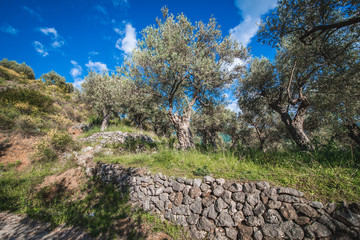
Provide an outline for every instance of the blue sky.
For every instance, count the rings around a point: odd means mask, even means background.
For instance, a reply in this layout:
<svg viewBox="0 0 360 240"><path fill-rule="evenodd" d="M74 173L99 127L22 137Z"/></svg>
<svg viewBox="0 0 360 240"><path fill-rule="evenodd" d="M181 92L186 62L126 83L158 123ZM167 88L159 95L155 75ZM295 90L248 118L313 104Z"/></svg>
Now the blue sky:
<svg viewBox="0 0 360 240"><path fill-rule="evenodd" d="M18 0L6 1L2 0L0 12L0 59L6 58L20 63L25 62L33 68L37 79L43 74L53 70L65 77L68 82L74 82L78 87L89 69L101 71L105 69L114 70L121 64L123 59L135 47L141 31L147 26L155 24L156 17L161 17L161 8L166 5L172 14L183 13L193 22L201 20L205 22L213 15L221 26L223 35L227 35L231 32L234 38L246 46L251 47L251 53L256 56L266 56L273 59L274 50L266 46L257 43L255 35L260 21L271 8L275 7L276 0L166 0L102 0L98 1L86 0Z"/></svg>

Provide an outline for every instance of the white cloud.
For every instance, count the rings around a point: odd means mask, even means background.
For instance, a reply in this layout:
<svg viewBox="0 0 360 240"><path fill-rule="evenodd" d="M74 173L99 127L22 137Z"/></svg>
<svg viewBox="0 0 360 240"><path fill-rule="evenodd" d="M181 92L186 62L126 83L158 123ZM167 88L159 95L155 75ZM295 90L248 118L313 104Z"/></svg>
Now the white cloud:
<svg viewBox="0 0 360 240"><path fill-rule="evenodd" d="M135 48L137 44L136 33L136 29L129 23L127 23L126 26L125 30L125 34L124 38L119 38L114 46L120 50L124 51L126 54L131 53L131 51ZM114 31L122 35L124 34L122 31L117 28L115 28Z"/></svg>
<svg viewBox="0 0 360 240"><path fill-rule="evenodd" d="M66 43L62 40L64 39L60 36L55 28L40 28L40 31L47 36L50 36L53 42L51 45L54 48L58 48L64 45Z"/></svg>
<svg viewBox="0 0 360 240"><path fill-rule="evenodd" d="M33 44L35 48L35 49L38 53L44 57L48 55L48 53L45 48L43 44L38 41L35 41Z"/></svg>
<svg viewBox="0 0 360 240"><path fill-rule="evenodd" d="M91 51L87 54L94 56L99 54L100 53L95 51Z"/></svg>
<svg viewBox="0 0 360 240"><path fill-rule="evenodd" d="M14 35L18 35L16 34L20 31L17 29L16 29L12 26L8 24L3 24L0 28L0 30L6 33Z"/></svg>
<svg viewBox="0 0 360 240"><path fill-rule="evenodd" d="M94 71L102 73L102 72L107 71L108 71L107 65L101 62L92 62L90 59L89 62L86 64L84 65L88 68Z"/></svg>
<svg viewBox="0 0 360 240"><path fill-rule="evenodd" d="M234 112L239 113L240 111L240 109L238 105L238 100L236 99L232 101L225 107L228 109Z"/></svg>
<svg viewBox="0 0 360 240"><path fill-rule="evenodd" d="M82 78L74 78L74 84L73 85L77 88L81 90L81 86L84 81L84 79Z"/></svg>
<svg viewBox="0 0 360 240"><path fill-rule="evenodd" d="M246 46L251 42L251 38L254 37L259 29L259 26L261 22L261 16L265 14L270 10L276 6L277 0L235 0L235 4L239 10L239 14L245 19L238 25L230 30L232 37L245 46Z"/></svg>
<svg viewBox="0 0 360 240"><path fill-rule="evenodd" d="M53 34L53 38L57 38L58 36L58 34L55 28L40 28L40 31L46 35Z"/></svg>
<svg viewBox="0 0 360 240"><path fill-rule="evenodd" d="M113 4L115 7L120 6L127 6L129 4L128 1L129 0L111 0Z"/></svg>
<svg viewBox="0 0 360 240"><path fill-rule="evenodd" d="M81 75L82 73L82 68L76 61L72 60L71 60L71 64L74 66L70 71L71 76L74 78L75 78Z"/></svg>
<svg viewBox="0 0 360 240"><path fill-rule="evenodd" d="M104 7L100 5L96 5L95 8L97 11L105 15L107 15L108 14L105 8L106 7Z"/></svg>
<svg viewBox="0 0 360 240"><path fill-rule="evenodd" d="M26 6L23 6L23 9L31 14L31 15L36 17L36 19L37 17L39 21L42 21L43 20L41 15L39 13L32 9Z"/></svg>

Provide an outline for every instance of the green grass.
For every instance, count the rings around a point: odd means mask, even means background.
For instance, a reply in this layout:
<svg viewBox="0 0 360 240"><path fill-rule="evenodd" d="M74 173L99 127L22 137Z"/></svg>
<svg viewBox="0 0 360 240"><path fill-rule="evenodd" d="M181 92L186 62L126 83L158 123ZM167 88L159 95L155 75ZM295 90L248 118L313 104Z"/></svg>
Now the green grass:
<svg viewBox="0 0 360 240"><path fill-rule="evenodd" d="M182 228L171 223L162 220L153 214L147 213L140 210L133 211L128 201L128 195L125 193L121 193L111 184L105 185L96 180L87 182L85 185L80 187L81 191L76 193L66 192L61 184L54 185L40 189L36 187L48 176L61 173L75 166L70 161L65 163L55 162L51 162L44 164L36 164L30 169L22 171L15 170L16 165L0 165L0 211L8 211L27 215L28 217L50 223L53 228L64 223L71 226L80 226L89 231L92 236L96 236L100 235L107 239L112 239L118 236L126 237L126 239L146 239L148 232L138 230L143 226L150 230L150 233L160 231L166 233L173 239L187 239L182 237L184 234Z"/></svg>
<svg viewBox="0 0 360 240"><path fill-rule="evenodd" d="M249 151L245 150L237 152L233 151L215 151L211 152L189 151L180 151L165 149L160 149L155 153L125 154L117 156L105 156L97 157L95 161L115 163L130 167L145 167L154 173L161 172L165 174L193 178L197 175L204 175L200 172L205 169L214 177L219 178L232 179L242 181L253 180L265 180L270 182L275 185L281 186L292 187L304 192L308 198L324 201L339 201L344 199L349 202L360 201L360 176L359 167L351 157L350 153L343 153L339 155L336 161L330 159L326 160L323 153L316 153L312 154L301 152L282 152L264 153L257 151Z"/></svg>

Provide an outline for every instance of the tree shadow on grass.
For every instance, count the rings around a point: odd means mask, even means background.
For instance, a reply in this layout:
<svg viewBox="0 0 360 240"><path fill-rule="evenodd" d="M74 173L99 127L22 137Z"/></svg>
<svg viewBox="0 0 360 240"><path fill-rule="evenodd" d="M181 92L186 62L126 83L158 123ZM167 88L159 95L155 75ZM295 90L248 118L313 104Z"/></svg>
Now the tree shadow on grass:
<svg viewBox="0 0 360 240"><path fill-rule="evenodd" d="M38 193L36 198L38 207L33 211L27 211L28 215L51 223L54 228L60 223L73 226L80 226L89 231L90 235L94 237L100 237L103 239L112 239L117 236L127 239L146 239L147 233L141 230L142 221L141 217L134 219L131 216L131 206L128 200L128 192L121 192L111 184L104 184L99 181L89 182L85 190L86 193L84 198L77 200L71 200L71 196L66 196L61 182L52 188L57 191L47 195L45 191Z"/></svg>

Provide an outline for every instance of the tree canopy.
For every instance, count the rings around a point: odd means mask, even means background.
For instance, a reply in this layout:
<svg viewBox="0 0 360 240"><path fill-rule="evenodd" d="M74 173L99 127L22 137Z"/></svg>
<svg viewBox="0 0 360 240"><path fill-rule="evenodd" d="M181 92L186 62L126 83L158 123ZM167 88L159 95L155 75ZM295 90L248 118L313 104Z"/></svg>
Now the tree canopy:
<svg viewBox="0 0 360 240"><path fill-rule="evenodd" d="M245 59L247 53L245 48L240 47L237 43L228 36L224 38L215 19L211 18L208 23L198 22L193 25L183 13L176 16L169 14L167 8L162 8L163 19L157 19L157 26L150 26L143 30L141 39L138 43L138 48L133 52L131 57L125 64L123 71L127 76L134 80L141 90L157 97L161 103L168 111L168 115L175 128L180 145L182 149L194 147L192 136L189 126L193 108L199 108L203 105L214 103L225 85L231 83L239 74L242 69L240 66L229 68L235 58Z"/></svg>

